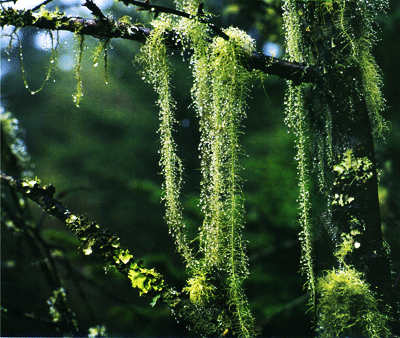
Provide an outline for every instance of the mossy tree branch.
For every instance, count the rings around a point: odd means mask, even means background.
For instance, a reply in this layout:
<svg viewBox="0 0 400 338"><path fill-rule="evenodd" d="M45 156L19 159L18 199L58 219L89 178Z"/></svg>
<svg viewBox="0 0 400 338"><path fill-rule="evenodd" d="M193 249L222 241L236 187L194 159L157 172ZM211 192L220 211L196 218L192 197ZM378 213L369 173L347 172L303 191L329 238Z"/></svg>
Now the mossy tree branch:
<svg viewBox="0 0 400 338"><path fill-rule="evenodd" d="M86 18L66 16L64 13L56 12L46 12L46 15L32 12L33 11L25 11L8 8L0 10L0 21L2 27L9 25L17 28L34 27L42 29L68 31L98 38L105 38L110 39L117 38L135 41L144 43L153 30L148 28L139 25L135 25L122 21L114 20L108 17L86 19ZM245 64L246 68L250 70L259 70L266 74L278 76L283 79L292 80L297 83L308 82L313 82L314 74L314 69L310 66L297 62L282 60L256 52L253 52L250 58L246 59ZM165 42L169 48L178 49L182 49L182 45L175 41L179 41L179 37L176 32L165 32Z"/></svg>
<svg viewBox="0 0 400 338"><path fill-rule="evenodd" d="M57 218L64 223L67 227L79 240L81 244L81 249L85 255L93 254L100 257L105 264L105 269L114 269L126 276L130 276L133 286L138 287L141 293L162 291L165 288L163 276L152 270L143 268L140 263L136 263L133 257L126 248L122 247L119 242L119 238L113 235L107 230L101 230L99 226L96 222L91 222L83 215L75 215L64 206L63 203L54 198L55 189L52 185L41 187L38 181L31 181L17 180L4 173L0 173L1 184L9 187L22 194L42 207L48 214ZM133 276L148 279L142 284L134 284Z"/></svg>
<svg viewBox="0 0 400 338"><path fill-rule="evenodd" d="M64 223L67 227L79 240L81 244L80 248L85 255L93 254L101 259L107 269L111 269L119 272L130 279L133 287L139 290L140 295L144 294L153 296L153 305L158 300L164 301L172 311L176 318L198 332L214 336L224 331L223 325L231 325L231 309L225 294L221 291L219 302L210 306L206 311L201 307L194 305L190 299L188 291L179 292L167 286L163 276L152 269L144 268L141 262L136 262L128 250L120 245L119 238L113 235L107 230L102 230L96 222L91 222L83 215L75 215L59 201L53 197L55 193L55 189L52 185L41 187L38 181L17 180L4 172L0 172L1 185L5 186L31 200L42 207L50 215L55 217ZM226 286L216 271L207 276L219 290L224 290Z"/></svg>

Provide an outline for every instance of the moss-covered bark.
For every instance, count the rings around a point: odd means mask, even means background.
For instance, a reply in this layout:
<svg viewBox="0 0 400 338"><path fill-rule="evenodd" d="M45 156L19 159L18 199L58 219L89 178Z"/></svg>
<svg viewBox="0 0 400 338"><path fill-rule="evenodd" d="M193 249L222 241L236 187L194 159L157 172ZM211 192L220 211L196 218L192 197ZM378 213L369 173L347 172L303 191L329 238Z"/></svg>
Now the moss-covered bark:
<svg viewBox="0 0 400 338"><path fill-rule="evenodd" d="M309 167L313 166L318 171L320 194L325 198L325 209L316 227L312 228L310 223L303 223L303 232L312 231L316 242L320 241L324 233L329 240L329 250L315 252L317 256L323 254L330 255L331 268L338 269L338 273L332 272L336 277L352 268L359 278L365 282L376 299L378 310L385 316L389 314L387 305L391 307L391 316L397 319L397 307L391 284L390 259L383 240L380 219L376 163L373 137L374 133L380 136L386 127L379 113L385 107L380 91L381 81L379 71L371 54L371 48L375 40L375 21L377 13L384 7L385 3L380 1L361 2L357 1L331 1L329 2L287 2L285 15L288 29L287 38L290 56L297 61L312 63L319 70L315 73L314 88L305 88L292 106L307 110L308 114L304 119L303 126L297 126L297 134L302 137L299 127L304 129L304 142L308 142ZM317 296L319 300L318 315L321 333L329 336L345 334L340 325L332 326L319 315L327 311L333 300L326 301L327 293L320 290ZM340 249L346 236L350 236L354 240L353 249L349 250L339 259L337 253ZM376 336L373 331L358 331L354 327L350 334ZM311 271L314 267L309 261L308 243L305 239L306 264ZM295 115L289 116L289 123L294 123L299 117ZM358 305L362 314L362 307L369 305L361 300ZM300 186L306 186L301 177ZM320 279L319 284L324 283L325 279ZM342 297L338 291L336 297Z"/></svg>

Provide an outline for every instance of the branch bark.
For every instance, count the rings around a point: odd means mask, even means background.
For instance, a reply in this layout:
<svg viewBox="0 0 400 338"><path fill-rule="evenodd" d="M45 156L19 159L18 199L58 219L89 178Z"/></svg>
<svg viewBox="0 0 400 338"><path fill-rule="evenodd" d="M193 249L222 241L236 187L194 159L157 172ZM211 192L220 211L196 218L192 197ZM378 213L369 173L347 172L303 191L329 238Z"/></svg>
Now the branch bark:
<svg viewBox="0 0 400 338"><path fill-rule="evenodd" d="M147 38L151 33L152 29L137 25L130 24L122 21L116 21L108 17L101 18L89 19L67 16L62 13L53 12L48 15L42 15L28 11L22 11L9 8L0 10L0 21L2 27L9 25L17 28L34 27L42 29L68 31L78 34L92 36L96 38L108 38L106 39L118 38L140 42L144 44ZM304 64L282 60L253 51L251 58L245 61L246 67L250 70L259 70L266 74L274 75L288 80L292 80L296 83L309 82L313 82L314 76L314 70L312 66L308 66ZM182 45L175 42L180 40L177 32L165 32L165 40L169 48L176 49L182 49Z"/></svg>

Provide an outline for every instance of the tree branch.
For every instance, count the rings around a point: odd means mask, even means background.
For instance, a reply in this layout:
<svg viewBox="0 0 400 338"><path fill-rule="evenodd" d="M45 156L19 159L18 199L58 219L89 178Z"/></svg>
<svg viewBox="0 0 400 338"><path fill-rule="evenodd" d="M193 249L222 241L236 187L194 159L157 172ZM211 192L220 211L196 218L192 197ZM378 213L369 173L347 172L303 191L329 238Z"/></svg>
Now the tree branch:
<svg viewBox="0 0 400 338"><path fill-rule="evenodd" d="M21 28L30 26L44 29L69 31L78 34L92 36L98 38L120 38L145 43L152 30L148 28L120 21L116 21L110 18L92 19L86 19L79 17L74 17L66 16L62 13L54 12L44 16L30 11L24 11L9 8L0 10L0 18L1 26L9 25ZM246 61L246 65L249 70L259 70L266 74L275 75L288 80L292 80L296 83L309 82L313 82L314 75L314 71L313 67L298 63L278 59L261 53L253 52L251 57ZM165 32L165 41L169 48L178 49L182 49L182 45L176 43L177 39L177 32ZM139 1L125 0L130 3Z"/></svg>
<svg viewBox="0 0 400 338"><path fill-rule="evenodd" d="M230 309L225 307L226 302L214 305L207 311L203 311L191 302L187 291L178 292L166 285L163 276L150 269L143 268L140 262L136 263L134 259L127 250L120 245L119 238L111 235L109 231L100 229L96 222L89 222L85 215L74 215L59 201L53 198L56 189L50 185L41 187L37 181L28 181L18 180L0 171L1 184L22 194L44 208L46 212L62 221L81 243L81 248L86 255L92 253L100 258L107 268L115 269L132 280L136 278L138 282L131 286L138 288L141 294L147 292L142 289L147 289L151 295L156 296L153 300L153 305L159 297L170 307L177 318L189 325L197 331L212 335L219 331L220 322L230 322ZM216 272L213 276L216 284L223 290L223 286ZM205 322L212 323L204 328ZM218 313L218 321L216 319Z"/></svg>
<svg viewBox="0 0 400 338"><path fill-rule="evenodd" d="M160 13L172 14L173 15L180 16L185 18L192 19L193 15L188 13L171 8L166 7L158 5L150 4L150 1L122 0L125 5L133 4L132 5L138 6L142 8L151 12L155 13L156 17ZM198 20L202 23L207 24L214 32L225 40L229 40L229 36L223 32L220 28L209 22L205 19L200 16L203 14L202 9L203 3L200 3L198 11Z"/></svg>
<svg viewBox="0 0 400 338"><path fill-rule="evenodd" d="M62 221L68 228L80 241L82 251L87 255L92 253L97 256L101 257L102 261L106 264L106 268L112 268L127 276L132 268L132 264L135 264L135 269L144 273L140 263L135 263L133 256L129 254L128 250L120 245L118 237L114 236L107 230L101 230L96 222L91 222L83 215L75 215L64 206L63 203L54 198L55 188L51 185L41 187L38 181L29 181L17 180L3 172L0 172L1 185L6 186L22 194L39 205L44 208L46 212ZM155 273L151 282L162 285L164 284L162 276Z"/></svg>

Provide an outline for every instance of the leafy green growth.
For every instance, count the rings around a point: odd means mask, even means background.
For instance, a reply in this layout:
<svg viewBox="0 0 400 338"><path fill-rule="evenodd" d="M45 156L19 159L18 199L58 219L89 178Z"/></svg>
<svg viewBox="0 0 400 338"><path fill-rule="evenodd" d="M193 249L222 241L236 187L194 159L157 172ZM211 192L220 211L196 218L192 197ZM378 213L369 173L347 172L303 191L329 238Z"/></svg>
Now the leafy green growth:
<svg viewBox="0 0 400 338"><path fill-rule="evenodd" d="M131 264L129 271L128 276L132 283L132 287L139 289L139 294L141 295L146 294L150 292L159 292L163 290L165 286L161 275L153 269L147 269L140 266L136 263Z"/></svg>
<svg viewBox="0 0 400 338"><path fill-rule="evenodd" d="M375 295L371 290L369 284L365 282L364 275L345 263L345 256L349 254L354 250L359 248L359 244L354 240L353 236L357 235L358 231L353 231L352 235L346 234L342 234L343 240L342 244L335 254L341 266L340 268L325 272L325 275L318 279L317 290L320 297L318 307L318 330L321 338L336 337L367 337L372 338L389 337L391 333L388 327L389 319L387 315L381 312L378 308L378 301Z"/></svg>
<svg viewBox="0 0 400 338"><path fill-rule="evenodd" d="M355 158L352 149L348 149L345 153L342 161L337 164L333 165L333 170L337 172L339 179L343 180L344 179L352 178L352 182L355 180L365 180L371 178L373 174L372 169L373 168L372 163L367 157L359 158Z"/></svg>
<svg viewBox="0 0 400 338"><path fill-rule="evenodd" d="M328 271L325 276L319 279L317 290L321 296L321 299L318 307L319 311L318 329L321 338L330 337L358 337L358 336L375 338L390 337L390 331L388 328L388 317L378 310L378 302L371 291L368 284L363 280L364 276L352 268L346 266L344 269Z"/></svg>

